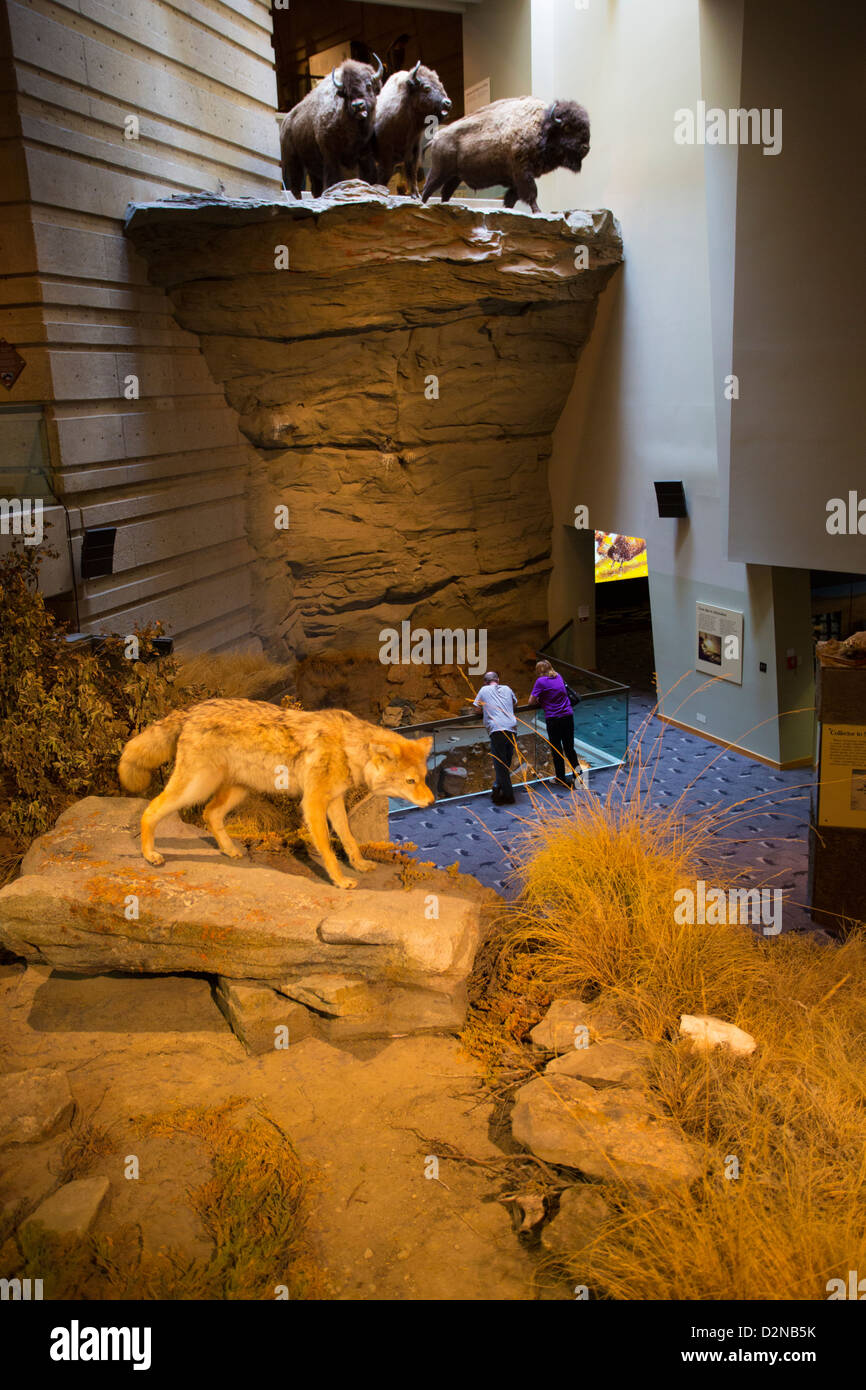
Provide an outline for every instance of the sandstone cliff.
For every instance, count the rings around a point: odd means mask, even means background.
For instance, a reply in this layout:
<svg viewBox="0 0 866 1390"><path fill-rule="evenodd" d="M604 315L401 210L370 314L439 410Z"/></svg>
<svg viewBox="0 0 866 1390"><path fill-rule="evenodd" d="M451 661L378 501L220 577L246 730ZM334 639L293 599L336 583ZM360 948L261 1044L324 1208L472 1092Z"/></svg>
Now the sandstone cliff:
<svg viewBox="0 0 866 1390"><path fill-rule="evenodd" d="M536 637L544 631L552 515L546 477L551 435L574 378L576 360L591 329L599 294L623 257L617 222L605 211L533 216L509 210L423 204L352 181L318 201L262 201L185 197L130 209L127 230L157 283L168 288L180 325L199 335L207 362L257 452L248 488L248 532L259 558L258 625L265 644L299 657L342 648L376 659L379 630L409 618L415 627L486 627L493 642ZM288 507L288 529L274 525L279 506Z"/></svg>

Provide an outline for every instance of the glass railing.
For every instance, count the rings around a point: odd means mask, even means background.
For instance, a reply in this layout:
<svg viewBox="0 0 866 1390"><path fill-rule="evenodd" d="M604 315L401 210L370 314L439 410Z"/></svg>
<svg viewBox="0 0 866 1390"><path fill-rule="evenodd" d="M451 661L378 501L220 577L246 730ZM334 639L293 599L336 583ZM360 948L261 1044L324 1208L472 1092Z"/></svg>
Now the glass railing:
<svg viewBox="0 0 866 1390"><path fill-rule="evenodd" d="M547 647L539 656L546 657L580 698L572 707L575 726L575 752L585 765L584 772L616 766L624 759L628 742L628 686L558 659ZM409 738L432 736L433 744L428 761L428 784L438 801L490 792L493 782L493 766L489 737L481 719L473 714L454 718L401 727L398 733ZM514 731L519 755L514 757L509 774L515 787L552 778L554 771L543 712L536 707L521 704L516 711L518 723ZM388 807L391 813L417 809L408 802L392 799Z"/></svg>

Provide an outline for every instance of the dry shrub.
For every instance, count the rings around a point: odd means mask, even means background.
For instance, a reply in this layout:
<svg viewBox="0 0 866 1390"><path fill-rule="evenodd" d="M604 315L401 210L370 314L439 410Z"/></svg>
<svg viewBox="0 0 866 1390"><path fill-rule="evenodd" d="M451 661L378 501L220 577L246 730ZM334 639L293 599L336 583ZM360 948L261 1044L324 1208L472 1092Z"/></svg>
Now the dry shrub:
<svg viewBox="0 0 866 1390"><path fill-rule="evenodd" d="M292 672L291 664L274 662L262 653L205 653L196 654L178 653L176 683L180 689L198 689L203 687L216 693L222 698L242 698L253 699L278 693L284 688Z"/></svg>
<svg viewBox="0 0 866 1390"><path fill-rule="evenodd" d="M588 1284L594 1296L622 1299L825 1299L828 1279L866 1268L866 1236L862 1222L866 1179L866 927L855 924L839 945L809 936L758 937L747 926L679 925L674 921L674 892L701 879L724 889L741 884L719 858L718 832L736 823L743 809L688 818L680 804L665 812L652 808L640 759L604 800L587 791L553 812L537 806L538 824L527 826L520 856L519 896L503 907L480 957L465 1045L487 1065L488 1074L514 1086L539 1064L521 1043L553 997L604 998L622 1018L626 1028L656 1044L650 1086L682 1134L706 1147L706 1176L688 1193L652 1196L624 1186L602 1185L614 1213L598 1239L568 1262L569 1278ZM747 1059L722 1051L698 1054L677 1033L682 1012L715 1014L753 1033L759 1049ZM739 1177L729 1176L732 1156L739 1162Z"/></svg>
<svg viewBox="0 0 866 1390"><path fill-rule="evenodd" d="M65 639L64 627L56 622L37 586L40 555L31 549L14 549L0 559L0 604L4 616L0 628L0 836L8 837L3 874L10 877L15 870L14 858L33 838L51 828L61 811L84 795L118 793L116 766L122 747L132 734L175 709L213 692L190 687L180 690L175 684L175 664L171 658L156 659L153 640L162 631L157 623L136 632L141 660L128 659L123 638L109 637L99 652L72 646Z"/></svg>

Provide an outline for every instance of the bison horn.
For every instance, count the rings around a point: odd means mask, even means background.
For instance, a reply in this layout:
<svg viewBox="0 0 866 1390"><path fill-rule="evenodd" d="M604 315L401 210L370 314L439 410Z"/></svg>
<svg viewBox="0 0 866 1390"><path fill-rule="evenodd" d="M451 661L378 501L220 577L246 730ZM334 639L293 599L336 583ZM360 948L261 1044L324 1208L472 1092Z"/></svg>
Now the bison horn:
<svg viewBox="0 0 866 1390"><path fill-rule="evenodd" d="M551 116L555 124L562 124L563 122L561 117L557 116L556 111L558 103L554 102L551 108Z"/></svg>
<svg viewBox="0 0 866 1390"><path fill-rule="evenodd" d="M419 59L409 73L409 80L414 83L418 81L418 74L421 64L421 60Z"/></svg>
<svg viewBox="0 0 866 1390"><path fill-rule="evenodd" d="M377 70L375 73L375 78L380 79L383 74L384 68L381 60L374 51L372 55L375 60L377 66Z"/></svg>
<svg viewBox="0 0 866 1390"><path fill-rule="evenodd" d="M334 87L338 94L342 95L344 90L342 83L337 80L337 69L335 67L331 74Z"/></svg>

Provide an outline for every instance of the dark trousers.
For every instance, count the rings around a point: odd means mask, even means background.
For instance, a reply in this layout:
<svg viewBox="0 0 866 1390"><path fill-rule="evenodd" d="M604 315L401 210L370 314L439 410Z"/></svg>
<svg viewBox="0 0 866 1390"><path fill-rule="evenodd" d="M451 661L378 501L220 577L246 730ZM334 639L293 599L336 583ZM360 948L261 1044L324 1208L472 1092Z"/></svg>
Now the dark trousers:
<svg viewBox="0 0 866 1390"><path fill-rule="evenodd" d="M514 801L514 794L509 772L516 748L514 734L509 731L495 731L490 733L490 743L494 766L495 786L505 801Z"/></svg>
<svg viewBox="0 0 866 1390"><path fill-rule="evenodd" d="M574 745L574 721L573 714L546 718L547 737L550 744L556 778L562 782L575 775L577 768L577 757Z"/></svg>

